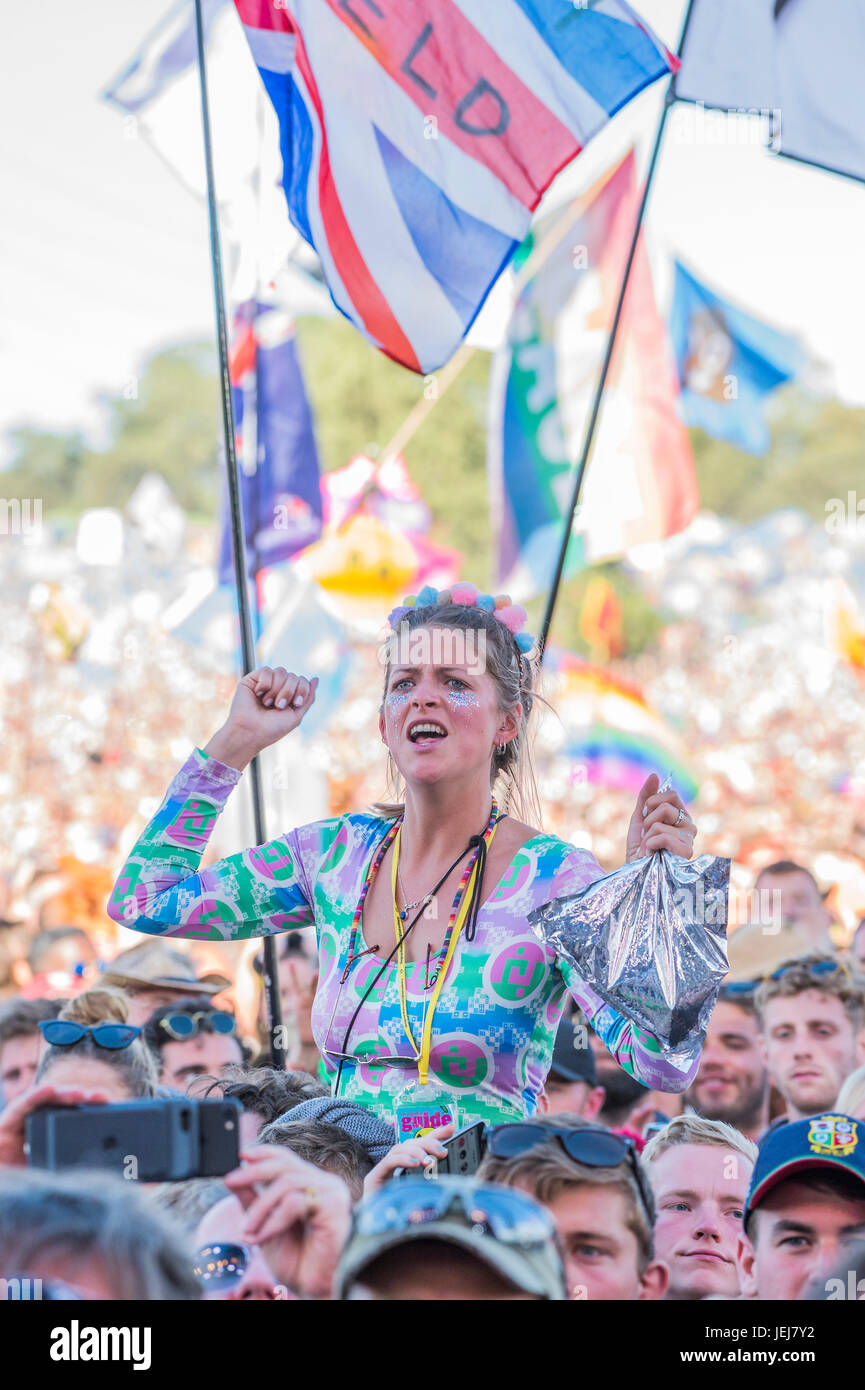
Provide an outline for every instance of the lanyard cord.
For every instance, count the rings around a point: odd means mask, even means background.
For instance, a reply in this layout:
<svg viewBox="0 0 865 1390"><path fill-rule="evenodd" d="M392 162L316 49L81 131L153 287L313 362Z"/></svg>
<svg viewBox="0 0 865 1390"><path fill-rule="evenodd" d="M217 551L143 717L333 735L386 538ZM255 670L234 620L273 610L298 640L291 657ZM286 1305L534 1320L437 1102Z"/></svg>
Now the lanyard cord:
<svg viewBox="0 0 865 1390"><path fill-rule="evenodd" d="M485 866L487 846L495 834L499 817L497 806L494 799L491 814L484 834L472 836L468 844L472 856L464 872L455 896L445 939L445 958L436 978L428 1012L425 1002L420 1047L415 1040L408 1013L408 1002L404 937L401 933L396 898L400 833L395 837L393 848L392 883L394 898L394 925L397 944L397 959L400 1007L404 1032L414 1052L418 1067L418 1082L424 1086L428 1079L433 1019L464 924L473 917L472 932L473 937L481 896L481 877Z"/></svg>
<svg viewBox="0 0 865 1390"><path fill-rule="evenodd" d="M426 903L417 913L400 937L363 994L348 1024L343 1040L341 1052L346 1052L350 1034L363 1006L413 928L426 909ZM434 897L454 869L473 848L473 840L468 845L448 868L430 895ZM373 863L373 872L369 875L362 891L361 900L361 907L372 879L384 855L380 852ZM343 1069L346 1058L340 1057L333 1095L338 1097ZM396 833L396 824L385 838L388 846ZM355 918L359 922L359 915L356 911Z"/></svg>
<svg viewBox="0 0 865 1390"><path fill-rule="evenodd" d="M499 812L493 799L493 812L485 834L472 836L467 846L447 869L428 897L433 898L456 867L474 848L478 850L477 867L467 915L466 940L474 940L479 912L482 900L482 884L486 864L487 840L500 821L506 818L507 812ZM362 1008L416 924L427 908L425 903L403 932L364 992L347 1026L341 1049L342 1054L346 1052L350 1035ZM370 867L354 916L349 952L349 964L360 957L351 957L351 948L360 920L367 892L388 848L395 837L402 822L401 816L388 831ZM346 1057L340 1057L333 1092L334 1097L338 1096ZM440 973L443 980L444 968Z"/></svg>
<svg viewBox="0 0 865 1390"><path fill-rule="evenodd" d="M477 919L480 911L483 880L485 872L488 847L493 835L477 835L472 837L469 843L471 849L477 846L478 854L476 870L466 922L465 933L467 941L472 942L475 937L477 926ZM496 817L493 827L493 833L499 821L505 818L506 813Z"/></svg>

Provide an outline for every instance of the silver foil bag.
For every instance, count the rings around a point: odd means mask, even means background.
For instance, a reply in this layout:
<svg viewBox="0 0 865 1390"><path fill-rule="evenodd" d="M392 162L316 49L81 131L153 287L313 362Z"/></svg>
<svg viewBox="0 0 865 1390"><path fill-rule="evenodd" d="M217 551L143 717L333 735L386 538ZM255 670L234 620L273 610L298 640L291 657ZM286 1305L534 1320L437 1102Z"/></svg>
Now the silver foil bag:
<svg viewBox="0 0 865 1390"><path fill-rule="evenodd" d="M704 855L690 861L662 850L607 874L573 896L555 899L530 915L529 922L537 935L570 963L607 1003L658 1040L663 1054L684 1054L700 1047L717 992L728 969L726 941L730 860Z"/></svg>

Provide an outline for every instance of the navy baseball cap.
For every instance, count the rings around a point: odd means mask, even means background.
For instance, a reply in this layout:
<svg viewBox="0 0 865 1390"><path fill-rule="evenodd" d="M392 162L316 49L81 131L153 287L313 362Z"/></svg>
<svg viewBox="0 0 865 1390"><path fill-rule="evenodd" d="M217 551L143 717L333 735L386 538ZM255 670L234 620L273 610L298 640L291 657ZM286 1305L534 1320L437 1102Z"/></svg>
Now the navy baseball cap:
<svg viewBox="0 0 865 1390"><path fill-rule="evenodd" d="M552 1078L569 1082L583 1082L592 1087L597 1085L596 1063L593 1051L588 1041L586 1027L578 1028L571 1018L562 1018L557 1031L549 1074Z"/></svg>
<svg viewBox="0 0 865 1390"><path fill-rule="evenodd" d="M862 1135L862 1122L846 1114L827 1113L781 1125L769 1134L760 1147L745 1205L743 1226L766 1195L779 1183L799 1173L816 1169L845 1170L861 1180L865 1197L865 1146Z"/></svg>

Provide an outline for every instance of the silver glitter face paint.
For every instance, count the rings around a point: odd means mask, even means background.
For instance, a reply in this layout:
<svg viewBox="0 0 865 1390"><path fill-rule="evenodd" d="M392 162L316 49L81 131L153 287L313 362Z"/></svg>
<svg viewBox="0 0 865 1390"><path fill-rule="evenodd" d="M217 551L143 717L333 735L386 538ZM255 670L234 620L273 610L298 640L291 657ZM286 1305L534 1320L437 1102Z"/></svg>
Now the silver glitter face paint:
<svg viewBox="0 0 865 1390"><path fill-rule="evenodd" d="M408 692L398 692L387 697L386 706L389 714L395 718L399 715L409 702L410 696Z"/></svg>
<svg viewBox="0 0 865 1390"><path fill-rule="evenodd" d="M463 690L446 692L444 697L447 703L455 708L464 707L477 707L479 703L478 699L475 693L467 688Z"/></svg>

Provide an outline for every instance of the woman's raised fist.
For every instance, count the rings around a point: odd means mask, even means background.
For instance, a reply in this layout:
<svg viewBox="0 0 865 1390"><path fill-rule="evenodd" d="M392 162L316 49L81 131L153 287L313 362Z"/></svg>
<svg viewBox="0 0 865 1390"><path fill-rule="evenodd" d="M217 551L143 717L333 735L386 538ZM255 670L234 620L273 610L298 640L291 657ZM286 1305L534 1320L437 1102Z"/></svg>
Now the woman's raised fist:
<svg viewBox="0 0 865 1390"><path fill-rule="evenodd" d="M225 724L210 741L205 750L209 755L228 765L242 769L261 750L279 741L298 726L314 702L319 677L309 680L281 667L273 668L262 666L244 676L236 688Z"/></svg>

